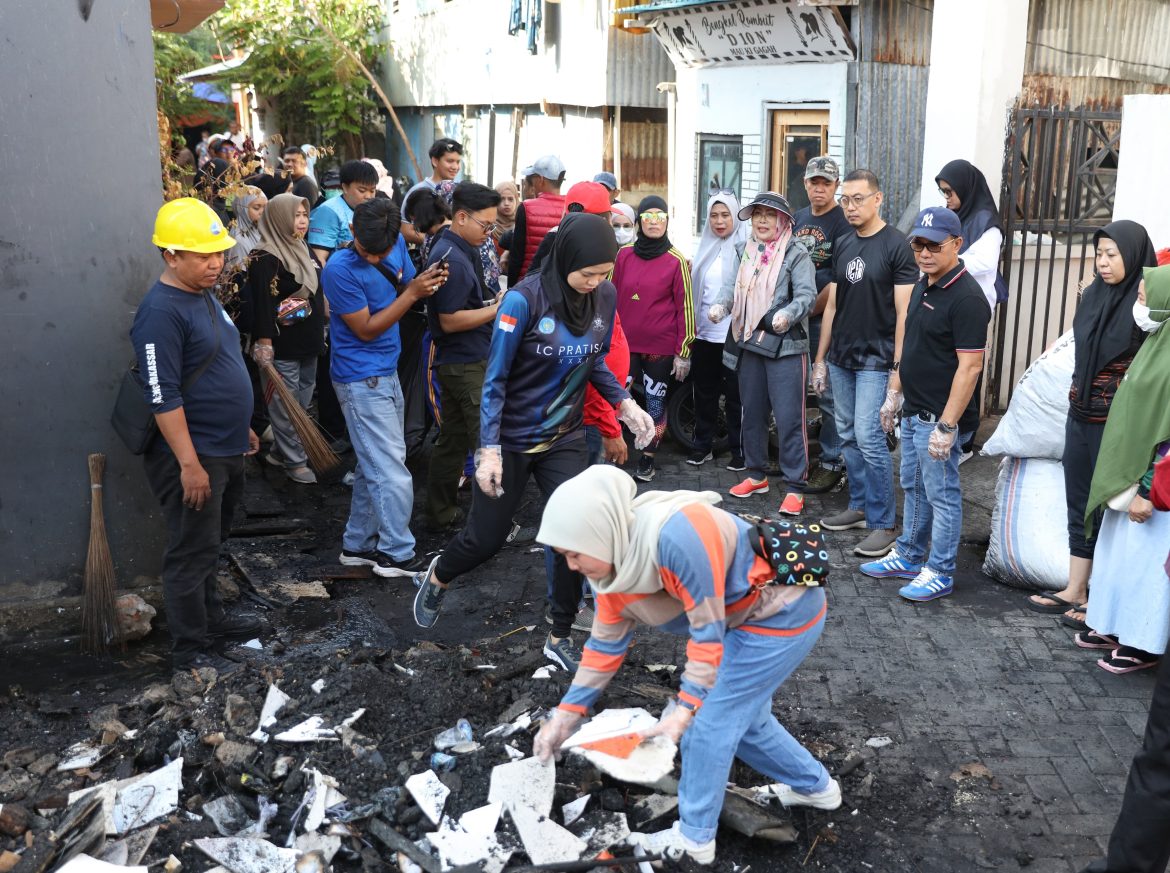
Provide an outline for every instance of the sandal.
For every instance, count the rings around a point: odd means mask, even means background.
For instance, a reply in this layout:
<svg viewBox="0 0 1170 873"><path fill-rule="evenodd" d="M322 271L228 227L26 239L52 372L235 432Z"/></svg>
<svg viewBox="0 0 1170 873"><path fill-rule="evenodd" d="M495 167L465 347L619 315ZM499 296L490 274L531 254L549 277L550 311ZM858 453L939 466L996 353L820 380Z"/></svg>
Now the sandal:
<svg viewBox="0 0 1170 873"><path fill-rule="evenodd" d="M1089 630L1090 631L1079 632L1074 635L1074 641L1076 646L1086 649L1097 649L1112 650L1118 648L1120 644L1118 640L1114 637L1109 635L1100 634L1095 631Z"/></svg>
<svg viewBox="0 0 1170 873"><path fill-rule="evenodd" d="M1052 593L1043 591L1037 591L1030 595L1025 601L1026 608L1039 613L1056 615L1061 614L1076 606L1073 602L1068 601ZM1054 602L1051 604L1041 604L1032 600L1032 596L1038 596Z"/></svg>
<svg viewBox="0 0 1170 873"><path fill-rule="evenodd" d="M1079 604L1071 607L1065 614L1061 615L1059 619L1062 624L1078 632L1087 632L1091 631L1085 620L1087 613L1087 604ZM1072 613L1082 616L1077 619L1068 613Z"/></svg>
<svg viewBox="0 0 1170 873"><path fill-rule="evenodd" d="M1099 659L1097 663L1102 669L1117 675L1122 675L1154 667L1160 662L1160 656L1126 646L1121 646L1113 650L1109 657Z"/></svg>

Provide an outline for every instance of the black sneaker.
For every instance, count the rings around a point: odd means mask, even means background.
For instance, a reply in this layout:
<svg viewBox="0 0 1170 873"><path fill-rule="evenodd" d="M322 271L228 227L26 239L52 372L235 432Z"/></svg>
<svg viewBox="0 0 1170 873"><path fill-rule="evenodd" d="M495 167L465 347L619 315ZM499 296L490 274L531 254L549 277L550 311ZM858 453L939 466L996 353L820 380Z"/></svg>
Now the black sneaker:
<svg viewBox="0 0 1170 873"><path fill-rule="evenodd" d="M416 583L418 587L413 604L413 615L417 625L422 628L431 628L437 623L447 589L442 588L430 581L440 556L436 556L430 563L425 572L418 577Z"/></svg>
<svg viewBox="0 0 1170 873"><path fill-rule="evenodd" d="M546 657L560 668L572 673L576 673L581 657L580 650L575 647L569 637L564 638L554 643L551 634L546 640L542 651Z"/></svg>
<svg viewBox="0 0 1170 873"><path fill-rule="evenodd" d="M648 482L652 480L656 473L653 456L643 454L639 461L634 475L636 479L644 482Z"/></svg>
<svg viewBox="0 0 1170 873"><path fill-rule="evenodd" d="M745 459L740 455L734 455L734 453L726 466L726 469L735 472L741 472L746 470Z"/></svg>
<svg viewBox="0 0 1170 873"><path fill-rule="evenodd" d="M341 564L347 566L370 566L375 575L386 578L401 577L410 577L422 571L426 566L425 560L417 554L408 559L398 561L386 554L379 551L357 552L343 550L339 559Z"/></svg>
<svg viewBox="0 0 1170 873"><path fill-rule="evenodd" d="M713 460L713 455L711 451L696 450L689 455L686 460L687 463L696 466L700 466L709 461Z"/></svg>
<svg viewBox="0 0 1170 873"><path fill-rule="evenodd" d="M249 638L257 636L261 630L261 621L253 616L242 615L226 616L221 620L213 623L209 622L207 633L210 638Z"/></svg>
<svg viewBox="0 0 1170 873"><path fill-rule="evenodd" d="M238 662L232 661L213 653L201 652L192 657L173 663L174 672L180 672L210 668L214 669L220 677L226 677L234 674L243 669L244 665Z"/></svg>
<svg viewBox="0 0 1170 873"><path fill-rule="evenodd" d="M810 473L804 493L820 494L830 492L842 481L843 471L828 469L819 465Z"/></svg>

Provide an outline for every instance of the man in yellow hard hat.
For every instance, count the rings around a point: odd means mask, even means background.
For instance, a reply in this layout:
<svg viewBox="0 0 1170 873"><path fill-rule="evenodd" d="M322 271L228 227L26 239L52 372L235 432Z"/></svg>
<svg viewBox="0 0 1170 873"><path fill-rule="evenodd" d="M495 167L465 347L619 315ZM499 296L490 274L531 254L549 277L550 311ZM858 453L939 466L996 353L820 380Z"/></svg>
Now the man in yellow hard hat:
<svg viewBox="0 0 1170 873"><path fill-rule="evenodd" d="M243 489L245 456L257 453L260 443L249 425L253 407L251 383L241 354L239 333L212 292L224 265L224 252L236 244L216 213L199 199L181 198L162 205L156 218L153 242L160 250L166 267L137 310L131 332L146 395L160 431L144 454L145 471L166 520L169 535L162 571L167 622L173 640L172 655L175 669L214 667L222 673L236 671L241 665L218 655L212 645L217 638L254 634L260 629L256 619L226 616L218 593L216 575L221 542L230 528L232 513Z"/></svg>

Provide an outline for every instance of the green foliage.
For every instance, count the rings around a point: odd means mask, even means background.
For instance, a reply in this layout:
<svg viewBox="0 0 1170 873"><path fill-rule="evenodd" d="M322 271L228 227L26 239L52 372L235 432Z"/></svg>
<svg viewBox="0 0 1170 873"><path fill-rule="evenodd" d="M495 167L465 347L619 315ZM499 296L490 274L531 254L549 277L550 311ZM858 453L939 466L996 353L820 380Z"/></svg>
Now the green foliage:
<svg viewBox="0 0 1170 873"><path fill-rule="evenodd" d="M157 101L159 110L174 124L177 119L188 116L211 114L225 123L230 116L230 109L195 97L189 84L178 81L179 76L212 63L210 49L205 40L198 36L167 33L154 31L153 36Z"/></svg>
<svg viewBox="0 0 1170 873"><path fill-rule="evenodd" d="M359 68L316 22L325 26L375 73L382 49L382 37L385 26L382 0L228 0L227 4L211 21L222 43L250 54L247 61L229 75L232 80L251 82L262 97L272 101L280 124L271 126L293 137L314 136L356 157L360 156L362 131L373 124L376 106L368 82Z"/></svg>

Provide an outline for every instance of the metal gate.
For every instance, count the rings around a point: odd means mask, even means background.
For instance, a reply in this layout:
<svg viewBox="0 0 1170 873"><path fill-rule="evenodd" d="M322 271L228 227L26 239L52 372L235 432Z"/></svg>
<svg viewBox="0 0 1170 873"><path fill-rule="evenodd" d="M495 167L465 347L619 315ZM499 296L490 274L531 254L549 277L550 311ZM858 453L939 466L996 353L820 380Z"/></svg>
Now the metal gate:
<svg viewBox="0 0 1170 873"><path fill-rule="evenodd" d="M1030 363L1071 325L1080 291L1094 275L1093 233L1112 220L1122 113L1062 108L1018 108L1013 111L1006 145L1001 206L1005 226L1002 273L1009 287L1009 301L997 307L994 354L988 382L988 408L997 413L1006 409L1016 382Z"/></svg>

